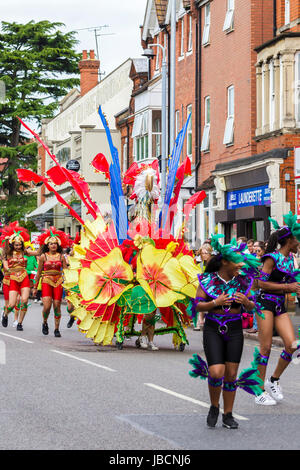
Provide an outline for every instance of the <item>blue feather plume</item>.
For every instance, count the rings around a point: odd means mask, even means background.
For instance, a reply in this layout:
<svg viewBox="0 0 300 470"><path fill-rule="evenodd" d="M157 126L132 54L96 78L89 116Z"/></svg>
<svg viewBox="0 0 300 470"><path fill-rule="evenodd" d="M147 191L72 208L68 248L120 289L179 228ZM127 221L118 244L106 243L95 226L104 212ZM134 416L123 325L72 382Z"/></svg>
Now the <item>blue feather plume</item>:
<svg viewBox="0 0 300 470"><path fill-rule="evenodd" d="M128 224L127 210L122 186L121 173L118 152L117 148L113 144L111 134L100 105L98 111L98 112L105 130L109 146L112 159L112 162L109 169L110 175L111 200L112 212L112 217L114 222L119 242L120 244L127 238Z"/></svg>

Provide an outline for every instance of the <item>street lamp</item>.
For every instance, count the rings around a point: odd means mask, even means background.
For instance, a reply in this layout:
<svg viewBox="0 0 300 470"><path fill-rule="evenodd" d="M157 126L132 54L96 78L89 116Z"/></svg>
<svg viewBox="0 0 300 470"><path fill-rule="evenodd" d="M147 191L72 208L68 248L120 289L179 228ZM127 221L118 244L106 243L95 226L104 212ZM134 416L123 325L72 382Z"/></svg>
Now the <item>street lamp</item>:
<svg viewBox="0 0 300 470"><path fill-rule="evenodd" d="M165 196L166 188L166 173L167 151L167 94L167 72L166 51L165 47L158 43L154 44L150 44L149 48L145 49L142 55L152 59L155 55L151 48L155 47L159 47L162 51L162 145L161 168L161 203L163 206Z"/></svg>

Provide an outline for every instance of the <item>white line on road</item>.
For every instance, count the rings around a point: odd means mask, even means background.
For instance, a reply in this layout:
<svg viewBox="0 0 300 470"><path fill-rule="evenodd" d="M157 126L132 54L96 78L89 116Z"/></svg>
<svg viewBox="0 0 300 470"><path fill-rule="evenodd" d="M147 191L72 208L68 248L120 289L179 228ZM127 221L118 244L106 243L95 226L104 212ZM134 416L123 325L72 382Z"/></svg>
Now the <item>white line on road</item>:
<svg viewBox="0 0 300 470"><path fill-rule="evenodd" d="M94 362L92 362L88 360L74 356L70 354L55 350L52 350L52 352L63 355L70 358L75 359L77 360L96 367L101 368L108 371L112 372L116 372L117 371L113 369L106 366L104 366Z"/></svg>
<svg viewBox="0 0 300 470"><path fill-rule="evenodd" d="M187 396L178 393L164 388L160 386L153 384L149 383L145 383L143 384L147 386L155 389L168 394L189 402L193 403L206 408L210 408L210 404L203 402ZM238 418L237 419L246 421L248 418L239 415L235 413L233 413L234 417ZM223 412L223 411L220 407L220 411Z"/></svg>
<svg viewBox="0 0 300 470"><path fill-rule="evenodd" d="M30 344L34 344L34 342L32 341L27 340L19 337L15 337L15 336L4 333L1 332L0 335L1 335L20 341Z"/></svg>

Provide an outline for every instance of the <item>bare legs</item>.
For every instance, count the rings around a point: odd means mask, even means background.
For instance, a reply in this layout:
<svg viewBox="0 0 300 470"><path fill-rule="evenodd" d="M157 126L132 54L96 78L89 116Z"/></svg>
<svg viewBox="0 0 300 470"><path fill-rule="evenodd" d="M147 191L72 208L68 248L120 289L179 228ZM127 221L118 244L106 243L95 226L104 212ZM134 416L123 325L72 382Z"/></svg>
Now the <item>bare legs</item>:
<svg viewBox="0 0 300 470"><path fill-rule="evenodd" d="M43 332L44 334L48 334L48 327L47 323L49 315L51 310L52 304L53 302L54 316L55 332L55 336L60 336L59 331L60 322L61 316L61 301L59 300L54 300L50 297L43 297L43 309L42 313L43 319Z"/></svg>
<svg viewBox="0 0 300 470"><path fill-rule="evenodd" d="M226 364L220 364L214 365L209 367L209 372L210 378L217 382L218 381L222 382L224 377L224 383L234 383L236 379L239 365L238 363L231 363L227 362ZM234 401L236 393L235 391L228 391L223 388L224 414L231 413L233 408ZM211 403L214 406L218 408L222 389L222 383L218 386L209 385L209 391Z"/></svg>

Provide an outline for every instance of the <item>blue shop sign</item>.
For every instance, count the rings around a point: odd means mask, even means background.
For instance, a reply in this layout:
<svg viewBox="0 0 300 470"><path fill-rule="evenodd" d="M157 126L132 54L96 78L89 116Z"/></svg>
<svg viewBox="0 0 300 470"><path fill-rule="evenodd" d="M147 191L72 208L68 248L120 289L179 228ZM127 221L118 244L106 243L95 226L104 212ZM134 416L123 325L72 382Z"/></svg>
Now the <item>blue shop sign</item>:
<svg viewBox="0 0 300 470"><path fill-rule="evenodd" d="M249 188L246 189L227 192L227 210L235 209L248 206L269 205L271 204L271 191L267 185L265 186L261 186Z"/></svg>

